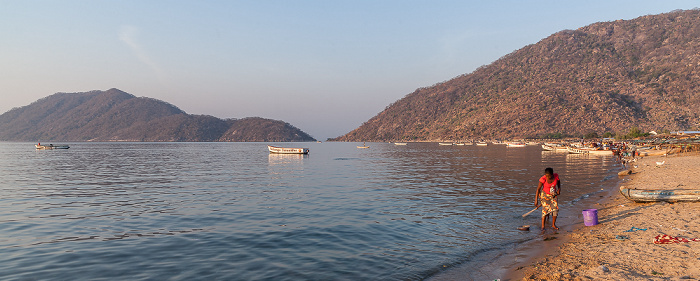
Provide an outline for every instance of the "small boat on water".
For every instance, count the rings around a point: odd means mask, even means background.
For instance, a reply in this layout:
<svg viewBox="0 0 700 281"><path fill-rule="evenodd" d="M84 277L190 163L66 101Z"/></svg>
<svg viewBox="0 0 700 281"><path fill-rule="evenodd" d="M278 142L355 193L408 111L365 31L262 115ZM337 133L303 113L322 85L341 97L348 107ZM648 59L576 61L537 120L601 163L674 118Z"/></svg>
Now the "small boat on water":
<svg viewBox="0 0 700 281"><path fill-rule="evenodd" d="M610 156L614 155L614 152L611 150L591 150L590 149L589 154L593 155L597 155Z"/></svg>
<svg viewBox="0 0 700 281"><path fill-rule="evenodd" d="M620 193L626 198L635 202L658 202L662 201L671 202L700 202L700 189L678 190L644 190L627 188L624 186L620 186Z"/></svg>
<svg viewBox="0 0 700 281"><path fill-rule="evenodd" d="M568 151L566 146L551 144L542 144L541 146L543 150L547 151L562 152L568 152Z"/></svg>
<svg viewBox="0 0 700 281"><path fill-rule="evenodd" d="M486 146L489 144L486 142L477 142L476 145L479 146Z"/></svg>
<svg viewBox="0 0 700 281"><path fill-rule="evenodd" d="M611 156L614 154L612 150L604 150L588 149L571 147L567 147L567 151L572 154L580 154L601 155L605 156L609 155Z"/></svg>
<svg viewBox="0 0 700 281"><path fill-rule="evenodd" d="M363 141L363 145L361 146L357 146L357 148L362 149L366 149L371 147L367 146L366 145Z"/></svg>
<svg viewBox="0 0 700 281"><path fill-rule="evenodd" d="M55 145L51 144L47 145L42 145L39 143L35 145L36 149L41 150L61 149L68 149L71 148L67 145Z"/></svg>
<svg viewBox="0 0 700 281"><path fill-rule="evenodd" d="M452 143L446 143L442 142L437 144L440 144L438 145L447 146L451 146L454 144Z"/></svg>
<svg viewBox="0 0 700 281"><path fill-rule="evenodd" d="M406 143L404 143L398 142L393 144L401 146L404 146L408 144Z"/></svg>
<svg viewBox="0 0 700 281"><path fill-rule="evenodd" d="M268 148L270 153L286 154L308 154L310 149L306 148L285 148L272 146L268 145Z"/></svg>
<svg viewBox="0 0 700 281"><path fill-rule="evenodd" d="M527 145L525 143L519 142L510 142L505 145L508 147L526 147Z"/></svg>

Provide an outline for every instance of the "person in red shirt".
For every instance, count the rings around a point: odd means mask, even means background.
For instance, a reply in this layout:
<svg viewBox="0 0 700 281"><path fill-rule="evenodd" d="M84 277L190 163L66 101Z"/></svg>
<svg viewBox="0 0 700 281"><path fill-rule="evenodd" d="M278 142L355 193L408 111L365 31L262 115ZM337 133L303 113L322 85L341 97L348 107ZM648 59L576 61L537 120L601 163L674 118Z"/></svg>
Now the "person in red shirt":
<svg viewBox="0 0 700 281"><path fill-rule="evenodd" d="M553 172L553 169L549 167L545 169L545 173L539 180L539 184L536 192L535 205L536 208L543 207L542 210L541 229L544 230L546 221L550 213L552 216L552 227L556 230L560 229L556 225L556 221L558 214L558 209L557 197L560 193L561 189L561 181L558 174Z"/></svg>

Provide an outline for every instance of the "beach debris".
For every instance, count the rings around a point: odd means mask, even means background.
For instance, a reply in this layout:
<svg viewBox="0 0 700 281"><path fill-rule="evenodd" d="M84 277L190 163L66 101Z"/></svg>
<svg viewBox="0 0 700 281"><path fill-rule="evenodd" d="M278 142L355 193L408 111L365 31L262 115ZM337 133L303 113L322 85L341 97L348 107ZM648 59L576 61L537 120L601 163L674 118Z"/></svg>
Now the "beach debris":
<svg viewBox="0 0 700 281"><path fill-rule="evenodd" d="M625 171L618 172L618 176L623 176L630 175L632 174L632 170L623 170Z"/></svg>
<svg viewBox="0 0 700 281"><path fill-rule="evenodd" d="M518 230L525 231L529 231L530 227L530 225L524 225L520 227L518 227Z"/></svg>
<svg viewBox="0 0 700 281"><path fill-rule="evenodd" d="M602 265L598 268L603 272L606 272L604 273L610 272L609 268L605 267L607 266Z"/></svg>
<svg viewBox="0 0 700 281"><path fill-rule="evenodd" d="M666 244L679 243L700 242L700 238L696 238L690 239L678 237L674 237L664 234L662 235L657 235L654 239L653 243L656 244Z"/></svg>
<svg viewBox="0 0 700 281"><path fill-rule="evenodd" d="M630 230L623 231L625 232L629 232L642 231L646 231L647 229L648 228L643 229L639 228L633 226Z"/></svg>
<svg viewBox="0 0 700 281"><path fill-rule="evenodd" d="M665 160L660 162L657 161L656 164L657 166L661 166L661 165L665 164Z"/></svg>
<svg viewBox="0 0 700 281"><path fill-rule="evenodd" d="M618 240L626 240L630 238L629 236L621 235L617 235L615 238Z"/></svg>

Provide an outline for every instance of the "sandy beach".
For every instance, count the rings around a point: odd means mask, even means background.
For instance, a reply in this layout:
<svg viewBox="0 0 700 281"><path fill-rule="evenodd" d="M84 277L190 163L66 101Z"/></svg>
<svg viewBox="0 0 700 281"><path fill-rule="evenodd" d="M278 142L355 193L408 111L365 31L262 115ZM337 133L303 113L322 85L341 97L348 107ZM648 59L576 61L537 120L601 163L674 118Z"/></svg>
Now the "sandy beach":
<svg viewBox="0 0 700 281"><path fill-rule="evenodd" d="M700 242L661 244L654 244L655 237L662 235L689 239L700 238L700 203L690 202L669 203L665 202L645 203L636 203L626 199L618 192L610 192L597 204L599 225L584 227L582 223L556 243L547 244L547 248L539 256L513 266L505 280L700 280ZM622 179L622 186L644 189L700 189L700 155L695 153L688 155L650 156L641 158L627 165L634 173Z"/></svg>

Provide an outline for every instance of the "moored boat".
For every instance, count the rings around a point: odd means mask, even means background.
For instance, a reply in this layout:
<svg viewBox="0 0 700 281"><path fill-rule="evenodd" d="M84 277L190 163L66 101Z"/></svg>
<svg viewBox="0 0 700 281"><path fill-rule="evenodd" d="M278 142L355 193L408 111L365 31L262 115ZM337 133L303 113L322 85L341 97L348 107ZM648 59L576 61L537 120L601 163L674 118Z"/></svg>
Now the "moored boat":
<svg viewBox="0 0 700 281"><path fill-rule="evenodd" d="M65 145L55 145L51 144L47 145L42 145L39 143L35 145L36 149L41 150L61 149L69 149L70 147L71 146Z"/></svg>
<svg viewBox="0 0 700 281"><path fill-rule="evenodd" d="M542 144L541 146L543 150L547 151L562 152L568 152L567 147L565 146L560 145L556 144Z"/></svg>
<svg viewBox="0 0 700 281"><path fill-rule="evenodd" d="M285 148L272 146L268 145L268 148L270 153L286 154L308 154L310 149L306 148Z"/></svg>
<svg viewBox="0 0 700 281"><path fill-rule="evenodd" d="M454 144L452 143L446 143L442 142L437 144L440 144L438 145L447 146L451 146Z"/></svg>
<svg viewBox="0 0 700 281"><path fill-rule="evenodd" d="M579 148L571 147L567 147L567 151L572 154L588 154L588 150L584 150Z"/></svg>
<svg viewBox="0 0 700 281"><path fill-rule="evenodd" d="M404 146L408 144L406 143L404 143L398 142L393 144L401 146Z"/></svg>
<svg viewBox="0 0 700 281"><path fill-rule="evenodd" d="M521 142L509 142L505 145L508 147L526 147L526 144Z"/></svg>
<svg viewBox="0 0 700 281"><path fill-rule="evenodd" d="M606 156L610 155L610 156L614 154L612 150L604 150L588 149L571 147L567 147L567 151L572 154L582 154L601 155Z"/></svg>
<svg viewBox="0 0 700 281"><path fill-rule="evenodd" d="M627 188L624 186L620 186L620 193L626 198L635 202L658 202L662 201L671 202L700 202L700 189L678 190L644 190Z"/></svg>
<svg viewBox="0 0 700 281"><path fill-rule="evenodd" d="M489 144L486 142L477 142L476 145L479 146L486 146Z"/></svg>
<svg viewBox="0 0 700 281"><path fill-rule="evenodd" d="M599 155L610 156L614 155L614 152L611 150L591 150L590 149L589 154L595 155Z"/></svg>

